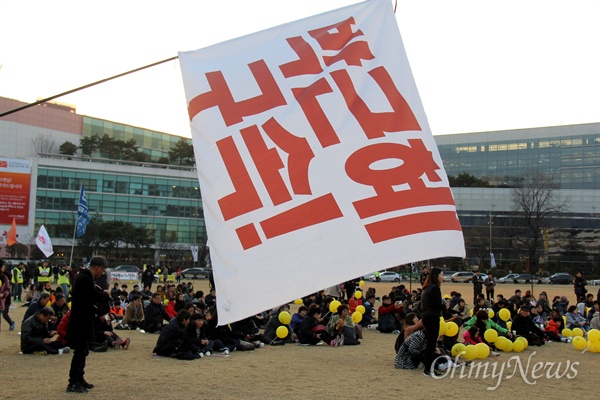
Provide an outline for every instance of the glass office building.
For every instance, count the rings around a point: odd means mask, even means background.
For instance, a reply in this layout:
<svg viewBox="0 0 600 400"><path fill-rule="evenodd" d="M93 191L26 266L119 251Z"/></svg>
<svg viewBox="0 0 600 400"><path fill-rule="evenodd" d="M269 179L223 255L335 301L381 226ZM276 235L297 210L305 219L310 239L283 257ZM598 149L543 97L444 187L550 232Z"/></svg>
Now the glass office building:
<svg viewBox="0 0 600 400"><path fill-rule="evenodd" d="M453 188L459 216L464 230L469 265L489 265L489 249L491 245L498 264L506 264L507 269L523 263L526 253L510 234L510 219L514 214L512 191L526 178L536 172L552 175L556 184L556 194L560 200L565 202L566 208L563 213L550 215L547 220L543 243L539 251L541 265L551 270L574 268L598 269L600 260L600 123L574 125L434 136L448 175L455 176L465 172L488 182L490 187L463 187Z"/></svg>

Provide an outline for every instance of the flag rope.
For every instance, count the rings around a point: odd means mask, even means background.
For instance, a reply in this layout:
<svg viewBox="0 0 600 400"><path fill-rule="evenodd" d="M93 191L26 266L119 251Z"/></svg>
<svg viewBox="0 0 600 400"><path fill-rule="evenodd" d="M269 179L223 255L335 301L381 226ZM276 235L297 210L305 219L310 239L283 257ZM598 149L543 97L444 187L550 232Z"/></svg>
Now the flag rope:
<svg viewBox="0 0 600 400"><path fill-rule="evenodd" d="M96 85L133 73L171 61L178 59L178 55L167 59L150 64L116 75L82 86L39 100L35 102L24 105L11 110L6 111L0 114L0 118L26 109L49 101Z"/></svg>

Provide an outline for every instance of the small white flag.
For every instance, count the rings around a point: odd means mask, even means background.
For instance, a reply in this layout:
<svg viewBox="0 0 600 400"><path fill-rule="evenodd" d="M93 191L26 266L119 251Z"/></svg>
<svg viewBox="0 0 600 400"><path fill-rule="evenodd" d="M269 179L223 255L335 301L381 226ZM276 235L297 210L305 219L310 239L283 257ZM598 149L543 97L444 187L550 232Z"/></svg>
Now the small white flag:
<svg viewBox="0 0 600 400"><path fill-rule="evenodd" d="M191 250L193 257L193 259L194 263L198 262L198 246L191 246Z"/></svg>
<svg viewBox="0 0 600 400"><path fill-rule="evenodd" d="M39 231L36 239L36 243L38 247L44 254L47 258L53 254L53 247L49 236L44 226L42 224Z"/></svg>

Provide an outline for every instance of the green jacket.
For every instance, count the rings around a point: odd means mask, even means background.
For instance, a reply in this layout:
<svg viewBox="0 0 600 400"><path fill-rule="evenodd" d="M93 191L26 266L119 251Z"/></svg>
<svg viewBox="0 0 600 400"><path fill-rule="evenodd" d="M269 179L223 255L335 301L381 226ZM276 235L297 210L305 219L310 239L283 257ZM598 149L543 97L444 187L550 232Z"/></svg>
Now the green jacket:
<svg viewBox="0 0 600 400"><path fill-rule="evenodd" d="M508 330L502 327L490 319L488 318L486 321L486 329L493 329L499 332L500 333L504 334L508 333ZM477 316L472 316L469 320L465 322L464 327L467 330L474 325L477 320Z"/></svg>

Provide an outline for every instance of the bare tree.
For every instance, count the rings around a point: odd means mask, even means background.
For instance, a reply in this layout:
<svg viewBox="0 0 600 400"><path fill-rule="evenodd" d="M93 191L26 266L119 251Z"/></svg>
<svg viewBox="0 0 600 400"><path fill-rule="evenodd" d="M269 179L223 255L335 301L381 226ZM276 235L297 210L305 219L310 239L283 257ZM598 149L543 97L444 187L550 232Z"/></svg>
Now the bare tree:
<svg viewBox="0 0 600 400"><path fill-rule="evenodd" d="M53 153L56 143L55 139L48 135L40 135L33 139L32 141L37 153L48 154Z"/></svg>
<svg viewBox="0 0 600 400"><path fill-rule="evenodd" d="M515 237L517 241L525 245L531 260L536 260L537 250L543 243L543 228L547 228L549 224L549 217L566 211L567 209L567 201L560 198L558 191L558 185L555 181L552 175L539 172L535 172L523 180L522 186L513 189L511 193L513 205L513 211L517 212L517 217L520 222L516 225L523 228L517 230Z"/></svg>

